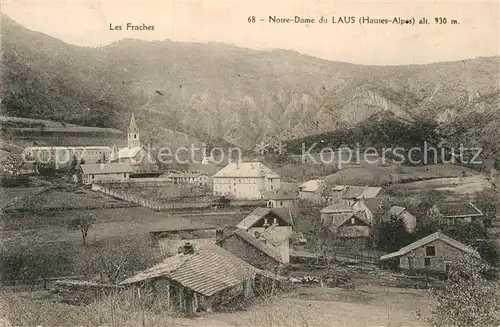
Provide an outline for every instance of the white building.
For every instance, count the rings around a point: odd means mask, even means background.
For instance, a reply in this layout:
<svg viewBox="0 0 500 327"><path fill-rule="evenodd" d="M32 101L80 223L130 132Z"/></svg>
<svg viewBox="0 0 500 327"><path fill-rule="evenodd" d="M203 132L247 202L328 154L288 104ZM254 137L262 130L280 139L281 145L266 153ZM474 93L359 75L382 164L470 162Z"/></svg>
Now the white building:
<svg viewBox="0 0 500 327"><path fill-rule="evenodd" d="M128 164L124 163L108 163L106 164L84 164L80 166L82 179L83 184L90 185L90 184L99 183L127 182L129 179L130 173L134 171L132 169Z"/></svg>
<svg viewBox="0 0 500 327"><path fill-rule="evenodd" d="M244 163L230 163L218 172L212 178L214 195L221 196L230 196L241 199L264 199L264 192L279 190L281 187L281 177L263 164L259 162L246 162Z"/></svg>
<svg viewBox="0 0 500 327"><path fill-rule="evenodd" d="M107 162L110 158L112 150L110 146L33 146L25 148L22 154L23 158L24 159L29 162L48 163L54 162L58 164L58 167L63 167L72 163L74 156L80 161L82 160L86 164L103 163Z"/></svg>

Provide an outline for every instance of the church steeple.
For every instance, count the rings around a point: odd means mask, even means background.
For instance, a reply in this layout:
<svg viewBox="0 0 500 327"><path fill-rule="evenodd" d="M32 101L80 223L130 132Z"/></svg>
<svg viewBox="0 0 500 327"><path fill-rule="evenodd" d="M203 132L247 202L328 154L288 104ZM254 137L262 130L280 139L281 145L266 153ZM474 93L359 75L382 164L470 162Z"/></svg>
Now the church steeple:
<svg viewBox="0 0 500 327"><path fill-rule="evenodd" d="M132 113L132 114L128 130L128 148L139 147L140 147L139 130L136 123L134 113Z"/></svg>

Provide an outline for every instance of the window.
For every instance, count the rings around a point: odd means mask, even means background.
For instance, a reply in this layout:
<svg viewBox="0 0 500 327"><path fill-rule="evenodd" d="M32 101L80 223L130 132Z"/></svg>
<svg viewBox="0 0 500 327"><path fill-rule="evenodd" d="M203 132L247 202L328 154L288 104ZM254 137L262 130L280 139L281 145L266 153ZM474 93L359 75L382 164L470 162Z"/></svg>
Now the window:
<svg viewBox="0 0 500 327"><path fill-rule="evenodd" d="M134 134L134 139L136 139L137 135Z"/></svg>
<svg viewBox="0 0 500 327"><path fill-rule="evenodd" d="M354 225L355 223L355 218L353 218L355 217L351 218L351 224Z"/></svg>
<svg viewBox="0 0 500 327"><path fill-rule="evenodd" d="M425 258L424 261L424 265L425 267L429 267L430 265L430 260L432 259L428 258Z"/></svg>
<svg viewBox="0 0 500 327"><path fill-rule="evenodd" d="M445 272L449 272L450 268L450 264L445 264Z"/></svg>
<svg viewBox="0 0 500 327"><path fill-rule="evenodd" d="M280 201L280 205L283 205L283 201Z"/></svg>
<svg viewBox="0 0 500 327"><path fill-rule="evenodd" d="M435 246L427 246L426 249L426 256L435 256Z"/></svg>

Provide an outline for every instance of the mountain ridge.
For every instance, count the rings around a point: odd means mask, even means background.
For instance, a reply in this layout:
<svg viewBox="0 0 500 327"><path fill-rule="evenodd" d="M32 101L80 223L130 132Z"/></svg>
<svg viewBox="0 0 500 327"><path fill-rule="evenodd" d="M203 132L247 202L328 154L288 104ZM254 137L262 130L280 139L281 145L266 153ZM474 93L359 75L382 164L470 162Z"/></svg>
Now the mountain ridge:
<svg viewBox="0 0 500 327"><path fill-rule="evenodd" d="M146 138L162 144L162 135L166 130L182 134L183 142L196 140L208 142L222 139L249 149L265 137L274 136L284 139L298 138L355 125L382 111L390 111L400 118L412 121L424 115L445 125L473 111L488 113L497 111L500 57L488 57L452 62L428 64L393 66L360 65L326 60L288 50L259 51L220 43L186 43L170 41L148 41L125 39L97 48L70 45L44 34L29 30L2 15L3 60L4 82L1 88L2 111L12 116L61 120L84 125L125 129L132 111L146 129Z"/></svg>

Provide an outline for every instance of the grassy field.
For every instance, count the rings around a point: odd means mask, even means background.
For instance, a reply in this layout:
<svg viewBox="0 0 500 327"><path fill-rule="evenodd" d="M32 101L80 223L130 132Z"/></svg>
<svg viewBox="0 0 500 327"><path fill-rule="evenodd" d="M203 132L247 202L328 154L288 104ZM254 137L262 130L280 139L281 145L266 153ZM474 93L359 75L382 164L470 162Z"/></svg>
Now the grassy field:
<svg viewBox="0 0 500 327"><path fill-rule="evenodd" d="M71 306L59 303L52 303L50 297L40 293L4 293L4 301L0 302L5 322L9 320L15 323L49 326L77 325L82 326L141 326L145 322L147 326L230 326L235 327L250 326L254 327L289 326L299 327L314 326L348 327L399 326L424 326L416 317L417 309L426 314L429 310L430 300L423 291L407 289L396 289L367 286L353 291L336 288L300 287L279 296L257 300L245 310L225 313L202 313L193 318L171 317L167 313L141 312L133 312L118 308L114 313L114 323L105 322L112 312L104 312L110 304L105 301L83 307ZM100 306L102 310L95 310L96 305ZM97 318L104 320L99 324Z"/></svg>

